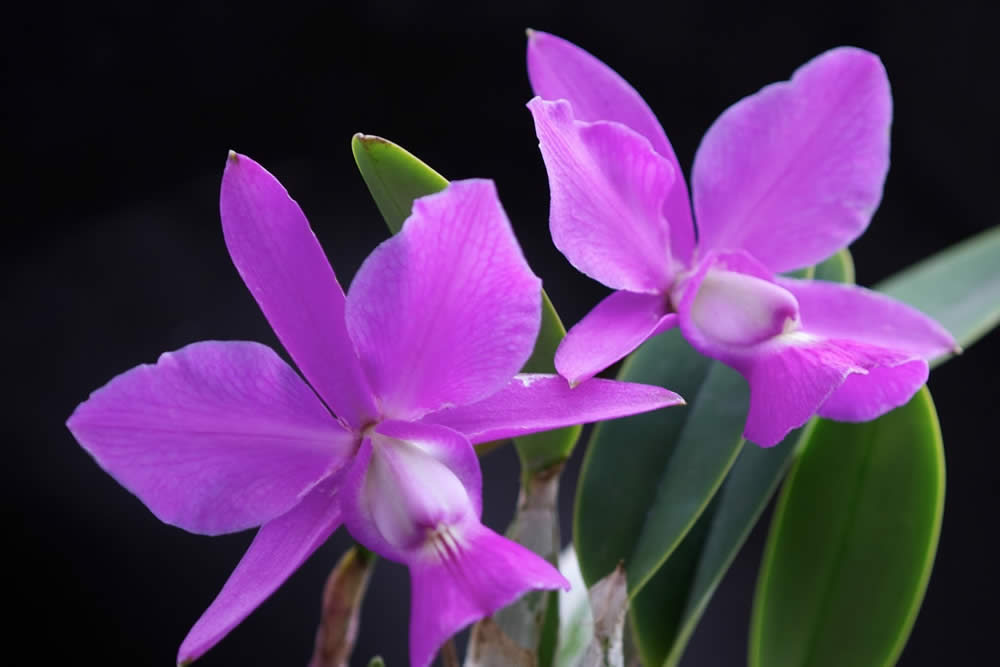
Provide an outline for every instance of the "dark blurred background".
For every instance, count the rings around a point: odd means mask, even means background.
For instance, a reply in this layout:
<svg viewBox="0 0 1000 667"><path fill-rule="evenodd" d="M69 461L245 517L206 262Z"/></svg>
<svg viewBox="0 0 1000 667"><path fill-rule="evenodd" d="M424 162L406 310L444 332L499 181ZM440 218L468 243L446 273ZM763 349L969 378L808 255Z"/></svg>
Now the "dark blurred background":
<svg viewBox="0 0 1000 667"><path fill-rule="evenodd" d="M355 131L379 134L400 143L448 177L493 177L527 255L566 322L575 323L603 294L603 288L572 270L547 237L548 186L525 103L531 95L524 67L525 27L552 31L585 46L629 78L659 115L686 170L704 131L722 109L828 48L849 43L878 52L889 71L895 101L892 164L884 199L871 228L853 247L860 284L872 283L950 244L999 223L996 17L988 3L822 3L721 5L713 2L567 2L439 3L377 1L303 4L47 3L5 9L2 21L4 197L3 332L6 386L4 514L7 622L4 663L172 665L180 640L223 584L253 535L202 538L162 524L91 461L62 425L77 403L117 373L198 339L249 339L279 345L226 256L217 213L218 186L228 148L253 156L279 177L303 206L344 285L386 230L353 164L348 142ZM1000 385L1000 336L996 331L931 377L948 452L948 493L938 561L902 665L993 664L999 592L993 543L1000 459L993 422ZM311 652L322 582L349 540L341 530L269 601L198 664L206 665L305 665ZM714 600L688 651L686 666L730 666L744 663L750 602L765 530L758 528ZM365 606L355 665L380 652L392 667L407 664L408 581L404 568L381 561ZM485 460L486 524L501 530L513 515L518 463L508 447ZM561 510L568 521L581 447L566 476Z"/></svg>

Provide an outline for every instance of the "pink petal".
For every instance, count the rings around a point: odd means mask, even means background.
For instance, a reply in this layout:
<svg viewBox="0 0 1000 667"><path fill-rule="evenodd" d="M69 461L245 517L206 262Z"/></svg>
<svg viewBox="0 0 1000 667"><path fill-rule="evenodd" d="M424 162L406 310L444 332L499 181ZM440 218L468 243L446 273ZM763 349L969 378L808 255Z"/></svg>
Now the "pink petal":
<svg viewBox="0 0 1000 667"><path fill-rule="evenodd" d="M540 282L527 265L490 180L454 181L444 192L418 199L400 234L382 243L365 261L349 289L346 312L348 329L386 417L411 420L445 406L474 402L500 389L520 368L531 354L540 324Z"/></svg>
<svg viewBox="0 0 1000 667"><path fill-rule="evenodd" d="M578 120L592 122L604 120L622 123L648 139L656 152L666 159L673 168L677 182L667 195L663 211L670 224L671 247L675 256L684 262L689 260L694 244L694 230L687 190L677 158L662 127L651 110L635 89L612 69L589 53L564 39L539 31L529 31L527 54L528 73L534 93L543 99L552 101L562 99L569 101Z"/></svg>
<svg viewBox="0 0 1000 667"><path fill-rule="evenodd" d="M482 484L480 467L472 445L462 434L440 425L399 422L383 422L365 441L345 475L341 493L345 524L354 538L370 549L391 560L406 562L424 549L423 539L438 526L477 521L482 511Z"/></svg>
<svg viewBox="0 0 1000 667"><path fill-rule="evenodd" d="M803 328L809 332L832 338L844 338L907 352L928 361L955 350L958 345L949 332L933 319L914 308L880 293L852 285L826 282L778 278L776 282L795 296L799 306Z"/></svg>
<svg viewBox="0 0 1000 667"><path fill-rule="evenodd" d="M851 326L812 329L809 323L816 304L800 310L794 295L774 281L760 265L743 253L710 254L675 294L682 333L699 352L733 367L747 379L750 387L750 406L744 433L746 438L764 447L776 444L791 430L803 425L813 414L854 421L872 419L906 402L926 380L927 364L904 345L894 349L888 346L889 338L865 337L863 328L854 339ZM869 329L877 328L877 321L867 323ZM875 317L879 312L872 307L868 314ZM864 299L872 299L860 290Z"/></svg>
<svg viewBox="0 0 1000 667"><path fill-rule="evenodd" d="M323 482L309 493L300 504L284 515L270 521L261 527L249 548L219 594L190 631L179 649L178 664L186 664L199 658L223 638L277 589L333 532L340 524L340 512L335 491L336 480L331 479Z"/></svg>
<svg viewBox="0 0 1000 667"><path fill-rule="evenodd" d="M548 172L551 199L550 227L554 243L578 270L614 289L651 293L661 292L669 286L673 273L670 251L670 230L663 212L664 202L678 175L669 162L653 150L647 139L619 123L607 122L585 123L574 119L572 106L566 101L551 102L536 98L527 104L533 115L541 152Z"/></svg>
<svg viewBox="0 0 1000 667"><path fill-rule="evenodd" d="M846 379L823 404L817 412L819 416L841 421L859 422L871 420L907 403L918 390L926 383L929 372L928 363L922 359L913 359L894 366L882 366L873 368L866 374L851 374Z"/></svg>
<svg viewBox="0 0 1000 667"><path fill-rule="evenodd" d="M571 389L562 377L554 375L527 374L516 376L504 389L478 403L443 410L426 416L424 422L441 424L462 433L474 444L512 437L579 424L623 417L673 405L683 404L683 399L674 393L659 387L600 379L593 379Z"/></svg>
<svg viewBox="0 0 1000 667"><path fill-rule="evenodd" d="M562 588L569 590L569 583L551 564L527 549L498 535L476 522L465 528L454 547L439 558L430 556L409 562L412 584L409 642L412 667L427 667L444 641L467 625L491 614L529 591Z"/></svg>
<svg viewBox="0 0 1000 667"><path fill-rule="evenodd" d="M750 386L750 406L744 433L747 439L761 446L768 447L778 443L790 431L803 425L813 414L852 421L871 419L907 402L927 379L927 363L907 354L852 341L811 338L807 335L761 346L753 356L732 365L746 377Z"/></svg>
<svg viewBox="0 0 1000 667"><path fill-rule="evenodd" d="M342 465L351 452L354 438L331 415L300 377L268 347L251 342L201 342L161 356L156 365L141 365L114 378L78 407L67 423L74 436L107 472L143 501L160 520L196 533L219 534L257 526L289 511L315 484Z"/></svg>
<svg viewBox="0 0 1000 667"><path fill-rule="evenodd" d="M607 297L570 330L558 347L554 360L557 371L573 386L587 380L632 352L648 338L676 326L676 313L667 313L668 301L666 294L645 294L623 291L616 291Z"/></svg>
<svg viewBox="0 0 1000 667"><path fill-rule="evenodd" d="M249 158L231 153L224 172L220 198L220 208L226 243L235 266L281 341L308 380L335 413L356 428L377 414L371 392L344 324L344 294L329 263L299 206L273 176Z"/></svg>
<svg viewBox="0 0 1000 667"><path fill-rule="evenodd" d="M727 109L708 130L696 155L693 171L694 206L698 222L699 244L705 250L746 250L775 273L818 263L862 234L879 202L889 162L889 132L893 105L885 69L875 55L856 48L842 47L823 53L797 70L790 81L773 84Z"/></svg>

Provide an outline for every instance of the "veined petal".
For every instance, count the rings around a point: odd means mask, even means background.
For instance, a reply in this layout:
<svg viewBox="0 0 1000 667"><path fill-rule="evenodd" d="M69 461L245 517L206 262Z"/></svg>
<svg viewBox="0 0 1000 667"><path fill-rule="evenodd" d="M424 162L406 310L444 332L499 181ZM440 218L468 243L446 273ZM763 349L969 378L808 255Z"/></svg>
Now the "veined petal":
<svg viewBox="0 0 1000 667"><path fill-rule="evenodd" d="M872 368L867 374L850 374L822 405L816 414L820 416L839 421L860 422L871 420L907 403L918 390L926 383L930 368L925 360L912 358L896 365L889 365Z"/></svg>
<svg viewBox="0 0 1000 667"><path fill-rule="evenodd" d="M645 294L623 291L616 291L604 299L588 314L569 330L557 350L554 361L557 371L573 386L582 383L632 352L648 338L676 326L676 313L667 313L668 299L666 294Z"/></svg>
<svg viewBox="0 0 1000 667"><path fill-rule="evenodd" d="M892 101L886 73L878 57L861 49L842 47L823 53L798 69L790 81L773 84L727 109L708 130L697 152L693 170L693 192L700 247L706 250L746 250L775 273L818 263L862 234L879 202L888 166Z"/></svg>
<svg viewBox="0 0 1000 667"><path fill-rule="evenodd" d="M748 440L765 447L776 445L790 431L803 425L813 414L852 421L872 419L907 402L927 379L927 363L911 355L853 341L819 338L803 333L778 339L755 350L753 355L732 364L747 379L750 386L750 406L744 433Z"/></svg>
<svg viewBox="0 0 1000 667"><path fill-rule="evenodd" d="M261 527L247 551L217 597L192 628L179 649L178 663L183 665L196 660L223 638L277 589L333 532L341 523L335 478L324 481L303 498L302 502L284 515L268 522Z"/></svg>
<svg viewBox="0 0 1000 667"><path fill-rule="evenodd" d="M368 548L392 560L406 562L430 548L428 539L440 528L478 520L481 513L481 471L472 445L462 434L440 425L389 421L379 424L365 441L345 475L342 494L345 525L354 537Z"/></svg>
<svg viewBox="0 0 1000 667"><path fill-rule="evenodd" d="M666 197L663 211L670 224L671 246L674 256L686 263L690 258L694 244L694 230L687 190L677 158L661 125L639 93L619 74L585 50L559 37L540 31L528 31L527 63L529 78L535 95L550 101L562 99L569 101L578 120L592 122L604 120L622 123L648 139L656 152L665 158L673 167L677 181Z"/></svg>
<svg viewBox="0 0 1000 667"><path fill-rule="evenodd" d="M663 213L664 201L678 177L668 160L657 153L646 138L620 123L604 121L587 123L576 120L570 103L563 100L553 102L535 98L527 104L534 118L539 144L549 177L550 197L550 227L554 244L578 270L612 288L647 293L661 292L669 286L673 273L668 222Z"/></svg>
<svg viewBox="0 0 1000 667"><path fill-rule="evenodd" d="M346 329L344 319L345 296L327 259L299 206L273 176L249 158L231 152L224 173L220 198L220 208L225 240L235 266L277 335L308 380L332 410L356 428L377 415L371 392Z"/></svg>
<svg viewBox="0 0 1000 667"><path fill-rule="evenodd" d="M493 613L529 591L561 588L569 590L569 582L549 563L531 551L498 535L477 522L471 522L453 535L447 537L436 551L409 562L412 584L409 642L412 667L427 667L445 640L466 626Z"/></svg>
<svg viewBox="0 0 1000 667"><path fill-rule="evenodd" d="M887 339L846 338L850 329L810 327L805 309L801 313L795 295L773 280L766 270L744 253L711 254L675 292L682 333L699 352L733 367L747 379L750 387L750 406L744 433L746 438L764 447L775 445L791 430L803 425L813 414L854 421L874 418L906 402L927 378L927 362L904 347L897 349L885 346ZM809 313L817 306L812 302Z"/></svg>
<svg viewBox="0 0 1000 667"><path fill-rule="evenodd" d="M809 332L832 338L844 338L906 352L929 361L933 358L956 350L957 344L949 332L936 321L916 309L883 294L852 285L813 280L799 280L778 277L775 282L795 296L799 306L803 328Z"/></svg>
<svg viewBox="0 0 1000 667"><path fill-rule="evenodd" d="M351 454L354 438L336 421L300 377L268 347L252 342L201 342L161 356L155 365L140 365L114 378L78 407L66 424L76 438L104 469L136 496L162 521L196 533L221 534L260 525L290 510L315 484L341 466Z"/></svg>
<svg viewBox="0 0 1000 667"><path fill-rule="evenodd" d="M422 422L441 424L465 435L473 444L512 437L579 424L607 420L636 414L673 405L683 404L683 399L676 394L660 387L601 379L591 379L572 389L559 375L523 374L517 376L502 390L478 403L443 410L426 416Z"/></svg>
<svg viewBox="0 0 1000 667"><path fill-rule="evenodd" d="M386 417L411 420L446 406L474 402L500 389L529 358L540 326L541 309L540 282L527 265L490 180L454 181L444 192L415 200L412 214L399 234L381 244L365 261L349 289L346 312L348 329L361 355L362 362Z"/></svg>

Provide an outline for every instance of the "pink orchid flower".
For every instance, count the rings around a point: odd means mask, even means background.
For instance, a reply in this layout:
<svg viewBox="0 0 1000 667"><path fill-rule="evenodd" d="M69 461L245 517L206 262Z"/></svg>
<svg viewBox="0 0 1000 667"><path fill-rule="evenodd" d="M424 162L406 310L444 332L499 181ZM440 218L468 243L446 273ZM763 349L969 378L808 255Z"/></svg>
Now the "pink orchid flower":
<svg viewBox="0 0 1000 667"><path fill-rule="evenodd" d="M559 376L517 374L531 352L540 324L540 282L527 265L490 180L455 181L445 192L418 200L401 233L383 243L367 258L345 296L301 209L272 175L248 158L231 153L223 178L220 207L225 239L236 268L309 385L270 348L251 342L200 342L161 356L156 365L141 365L118 376L80 405L68 421L71 432L96 461L162 520L192 532L213 535L262 526L226 585L180 646L178 661L185 664L203 655L272 593L342 522L363 545L410 568L412 583L410 651L412 666L425 667L448 636L531 590L569 586L547 561L481 525L481 473L472 444L580 423L622 416L678 403L680 398L664 389L608 381L572 391Z"/></svg>
<svg viewBox="0 0 1000 667"><path fill-rule="evenodd" d="M892 100L885 70L877 56L856 48L834 48L800 67L789 81L771 85L727 109L708 130L696 154L692 174L693 207L697 220L697 235L682 173L666 134L642 98L621 76L581 48L551 34L529 32L527 69L536 97L529 102L549 179L551 198L550 225L554 243L577 269L614 290L568 333L556 355L556 369L574 386L627 355L648 338L677 325L693 348L738 370L750 384L750 407L743 435L760 446L772 446L815 414L844 421L870 420L906 402L927 379L929 359L956 348L952 336L937 323L911 307L860 287L782 277L777 274L821 262L863 233L880 200L888 165Z"/></svg>

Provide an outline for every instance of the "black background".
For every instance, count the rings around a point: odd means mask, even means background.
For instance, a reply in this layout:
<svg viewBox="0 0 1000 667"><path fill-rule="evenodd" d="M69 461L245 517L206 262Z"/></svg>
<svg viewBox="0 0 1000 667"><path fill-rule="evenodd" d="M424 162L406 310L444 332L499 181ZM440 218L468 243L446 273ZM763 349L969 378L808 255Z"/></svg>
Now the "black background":
<svg viewBox="0 0 1000 667"><path fill-rule="evenodd" d="M924 9L906 2L725 6L716 3L526 2L442 4L379 1L361 3L183 5L175 3L40 5L3 16L4 296L5 462L5 609L12 614L2 660L16 663L171 665L179 642L234 568L252 534L205 539L164 525L92 463L62 425L76 404L112 376L171 349L202 339L276 340L228 260L217 217L218 184L228 148L250 154L277 175L302 204L344 285L386 231L353 165L348 142L355 131L379 134L402 144L450 178L493 177L528 257L567 323L575 322L604 294L601 287L572 270L547 239L547 182L525 103L531 95L524 68L525 26L556 32L593 51L629 79L658 113L686 170L703 131L725 107L836 44L855 44L882 55L896 99L891 169L883 202L870 229L853 247L860 284L870 284L929 254L999 222L996 21L985 7L949 1ZM998 594L993 543L998 475L994 418L1000 338L996 331L931 377L948 453L948 491L943 532L934 575L902 665L982 664L993 662ZM342 530L256 613L202 660L207 665L303 665L308 661L323 579L348 541ZM759 528L721 588L689 650L686 666L738 665L744 661L751 594L764 531ZM405 569L382 561L365 608L355 663L381 652L392 667L406 664L408 589ZM509 447L485 460L486 523L499 530L510 519L516 491L516 460ZM581 447L567 476L561 507L568 518Z"/></svg>

